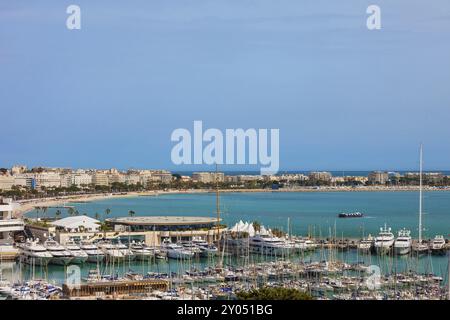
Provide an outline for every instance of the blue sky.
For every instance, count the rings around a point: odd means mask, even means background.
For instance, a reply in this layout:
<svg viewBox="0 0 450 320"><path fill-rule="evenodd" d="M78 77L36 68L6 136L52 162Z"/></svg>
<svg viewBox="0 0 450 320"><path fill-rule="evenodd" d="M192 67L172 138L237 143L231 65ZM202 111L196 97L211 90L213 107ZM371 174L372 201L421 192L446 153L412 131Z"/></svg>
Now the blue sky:
<svg viewBox="0 0 450 320"><path fill-rule="evenodd" d="M194 120L202 120L205 128L280 128L280 165L282 169L366 170L375 169L394 170L416 168L419 141L425 144L425 168L430 169L450 169L450 163L450 40L450 2L446 0L425 1L421 0L372 1L233 0L59 1L0 1L0 110L2 115L0 141L0 168L16 164L77 167L144 167L195 170L199 167L176 168L170 161L171 133L176 128L192 128ZM366 9L369 4L378 4L382 11L382 31L369 31L366 27ZM66 7L71 4L80 5L82 14L82 30L66 30Z"/></svg>

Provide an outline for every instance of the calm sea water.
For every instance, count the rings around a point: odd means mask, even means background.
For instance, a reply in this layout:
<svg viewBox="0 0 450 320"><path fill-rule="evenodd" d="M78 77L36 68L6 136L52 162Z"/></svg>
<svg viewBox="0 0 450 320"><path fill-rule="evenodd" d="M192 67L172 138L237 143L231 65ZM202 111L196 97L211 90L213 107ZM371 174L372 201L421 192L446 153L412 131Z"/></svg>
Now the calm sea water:
<svg viewBox="0 0 450 320"><path fill-rule="evenodd" d="M241 220L246 221L258 221L269 227L287 230L287 222L289 217L292 233L304 235L309 231L317 235L328 236L330 228L334 231L334 225L338 237L359 237L364 233L370 233L375 234L385 223L395 231L405 227L412 231L413 236L417 236L418 228L418 192L274 192L266 193L223 193L220 198L221 216L229 226ZM80 213L94 217L96 212L102 217L108 207L111 211L109 217L127 216L130 210L134 210L137 216L177 215L196 216L216 216L215 194L174 194L168 195L107 199L94 202L73 204ZM450 192L442 191L424 192L424 210L423 221L425 229L425 237L432 238L437 234L448 236L450 232ZM359 211L365 214L364 218L340 219L336 216L341 212L352 212ZM47 215L52 216L57 209L49 209ZM32 211L29 215L36 216ZM63 215L68 213L63 211Z"/></svg>

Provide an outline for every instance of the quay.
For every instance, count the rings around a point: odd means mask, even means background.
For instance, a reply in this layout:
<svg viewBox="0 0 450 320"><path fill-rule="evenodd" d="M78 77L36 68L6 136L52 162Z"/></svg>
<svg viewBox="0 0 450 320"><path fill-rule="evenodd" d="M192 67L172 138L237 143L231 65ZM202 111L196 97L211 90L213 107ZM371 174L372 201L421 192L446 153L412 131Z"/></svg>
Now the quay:
<svg viewBox="0 0 450 320"><path fill-rule="evenodd" d="M165 280L155 280L152 279L148 280L131 280L100 282L89 283L74 285L63 284L62 289L63 295L68 298L85 297L128 295L148 293L155 290L168 291L169 287L169 282Z"/></svg>

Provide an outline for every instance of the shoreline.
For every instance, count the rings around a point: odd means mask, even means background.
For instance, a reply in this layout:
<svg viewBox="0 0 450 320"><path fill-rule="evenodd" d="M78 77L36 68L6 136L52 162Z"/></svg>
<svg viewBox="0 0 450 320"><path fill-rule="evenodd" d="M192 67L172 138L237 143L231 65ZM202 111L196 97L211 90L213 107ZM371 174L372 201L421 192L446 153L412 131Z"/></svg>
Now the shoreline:
<svg viewBox="0 0 450 320"><path fill-rule="evenodd" d="M21 218L27 213L35 209L35 207L52 207L64 205L70 205L70 203L85 202L90 202L113 198L122 198L146 196L154 196L170 194L186 194L209 193L214 193L217 191L210 189L190 189L188 190L171 190L134 192L112 193L89 194L62 196L47 198L39 198L22 200L16 201L21 205L13 212L14 218ZM268 189L227 189L219 190L220 193L242 193L281 192L279 193L288 192L372 192L419 192L419 187L410 186L406 187L387 187L372 186L368 187L360 187L356 188L348 187L303 187L287 189L280 189L276 190ZM450 191L450 188L443 188L425 187L424 191L428 192L443 191Z"/></svg>

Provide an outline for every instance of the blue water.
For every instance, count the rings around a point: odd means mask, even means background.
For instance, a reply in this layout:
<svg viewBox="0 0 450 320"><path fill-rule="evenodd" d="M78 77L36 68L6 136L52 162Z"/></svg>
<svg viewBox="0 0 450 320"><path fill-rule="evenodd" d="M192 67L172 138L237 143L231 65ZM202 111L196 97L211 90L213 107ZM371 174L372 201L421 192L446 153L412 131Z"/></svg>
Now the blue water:
<svg viewBox="0 0 450 320"><path fill-rule="evenodd" d="M384 223L391 227L394 232L403 227L410 229L415 237L417 236L418 226L418 192L263 192L261 193L221 193L221 216L224 220L230 226L241 219L245 221L259 221L269 227L287 230L287 221L290 217L292 233L306 235L308 230L316 235L328 236L330 228L334 231L335 223L337 237L360 237L363 232L375 234ZM215 216L216 207L215 202L215 194L178 194L154 196L146 196L130 198L115 198L86 203L72 203L80 213L94 217L97 211L103 219L106 208L112 209L109 217L127 216L129 210L134 210L137 216L176 215L199 216ZM442 234L447 237L450 233L450 192L444 191L424 192L424 211L423 220L425 229L425 237L432 238L436 234ZM359 211L365 214L364 218L342 219L337 218L337 214L344 211ZM51 217L57 209L49 209L46 214ZM36 216L32 212L27 215ZM68 213L63 211L63 216Z"/></svg>

